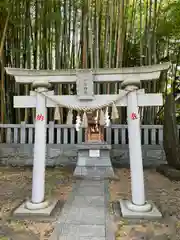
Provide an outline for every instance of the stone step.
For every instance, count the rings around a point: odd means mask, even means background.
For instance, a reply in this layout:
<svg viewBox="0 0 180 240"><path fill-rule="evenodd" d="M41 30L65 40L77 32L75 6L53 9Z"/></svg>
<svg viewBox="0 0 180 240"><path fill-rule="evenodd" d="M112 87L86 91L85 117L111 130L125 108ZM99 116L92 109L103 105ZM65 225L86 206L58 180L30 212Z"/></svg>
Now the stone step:
<svg viewBox="0 0 180 240"><path fill-rule="evenodd" d="M110 162L111 162L110 158L100 158L102 157L98 158L82 157L78 157L77 166L95 167L106 167L110 166Z"/></svg>

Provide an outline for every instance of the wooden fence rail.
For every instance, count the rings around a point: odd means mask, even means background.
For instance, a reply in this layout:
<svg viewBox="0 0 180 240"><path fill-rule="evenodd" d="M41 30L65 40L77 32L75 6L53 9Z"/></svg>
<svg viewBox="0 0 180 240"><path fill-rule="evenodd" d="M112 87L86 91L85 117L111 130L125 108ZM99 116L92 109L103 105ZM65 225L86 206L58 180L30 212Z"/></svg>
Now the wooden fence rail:
<svg viewBox="0 0 180 240"><path fill-rule="evenodd" d="M82 129L77 133L73 124L72 126L66 125L62 125L54 124L54 122L50 122L47 126L47 144L75 144L84 142L84 129ZM1 143L13 143L30 144L34 144L35 134L34 124L26 124L23 122L20 124L0 124L0 132L3 132L5 137L4 136L3 141L1 137ZM162 145L163 141L163 125L141 125L141 139L142 145ZM128 144L128 132L127 125L111 125L111 127L104 129L105 141L111 144ZM180 138L180 124L178 130L179 140Z"/></svg>

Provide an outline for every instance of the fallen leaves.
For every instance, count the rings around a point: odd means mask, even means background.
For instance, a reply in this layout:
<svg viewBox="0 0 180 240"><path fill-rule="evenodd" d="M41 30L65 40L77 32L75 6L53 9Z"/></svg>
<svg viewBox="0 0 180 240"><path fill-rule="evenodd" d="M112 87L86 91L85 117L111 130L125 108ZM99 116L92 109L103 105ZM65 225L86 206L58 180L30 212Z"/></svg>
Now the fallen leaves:
<svg viewBox="0 0 180 240"><path fill-rule="evenodd" d="M172 182L160 174L153 170L145 170L145 187L147 199L151 200L157 204L157 206L161 206L161 209L164 214L168 211L168 214L174 215L178 220L180 208L180 201L177 199L180 199L180 187L179 182ZM172 221L169 218L169 224L165 224L161 222L154 222L148 225L149 226L144 225L143 220L138 224L134 226L134 231L132 230L133 226L124 221L122 217L121 220L115 223L116 235L116 240L125 240L140 239L141 235L143 236L143 231L147 231L146 235L153 231L158 235L163 235L163 234L167 235L171 233L175 232ZM111 201L117 201L121 199L131 199L131 186L130 169L116 169L116 174L120 180L118 181L111 181L109 185L110 197ZM179 220L176 224L178 229L180 230L180 222ZM151 227L151 231L147 229ZM180 231L178 236L180 237ZM137 236L135 238L133 234Z"/></svg>
<svg viewBox="0 0 180 240"><path fill-rule="evenodd" d="M29 220L23 221L13 221L15 220L7 221L7 220L12 210L19 205L21 201L27 197L31 196L32 176L32 170L28 169L6 168L0 168L0 200L1 204L0 209L0 216L1 220L5 223L12 229L16 232L21 231L29 232L30 231L39 236L43 240L47 238L51 233L54 227L52 223L47 223L28 221ZM53 169L46 169L46 182L45 186L46 198L55 198L61 200L66 200L68 195L72 188L72 171L65 168L57 168ZM4 238L4 240L7 239L9 238ZM0 240L3 240L1 237Z"/></svg>

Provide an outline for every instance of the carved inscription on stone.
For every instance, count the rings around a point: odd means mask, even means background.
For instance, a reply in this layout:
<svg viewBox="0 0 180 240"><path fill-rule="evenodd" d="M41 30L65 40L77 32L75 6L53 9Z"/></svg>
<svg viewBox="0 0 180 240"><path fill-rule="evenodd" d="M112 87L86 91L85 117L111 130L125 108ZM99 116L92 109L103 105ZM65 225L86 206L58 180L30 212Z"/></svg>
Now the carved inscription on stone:
<svg viewBox="0 0 180 240"><path fill-rule="evenodd" d="M78 72L77 70L76 78L77 76L76 81L77 95L79 100L92 100L93 98L94 93L93 92L94 88L93 83L93 75L91 71L89 70L79 70Z"/></svg>

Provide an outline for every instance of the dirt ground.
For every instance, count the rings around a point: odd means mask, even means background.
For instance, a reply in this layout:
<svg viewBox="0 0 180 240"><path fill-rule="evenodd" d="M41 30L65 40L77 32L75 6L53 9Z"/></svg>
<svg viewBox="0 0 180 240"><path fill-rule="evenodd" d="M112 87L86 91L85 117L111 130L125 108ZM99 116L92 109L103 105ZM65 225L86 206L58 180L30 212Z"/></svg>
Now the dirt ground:
<svg viewBox="0 0 180 240"><path fill-rule="evenodd" d="M31 196L32 180L32 173L31 169L15 168L9 168L11 167L3 168L1 166L0 171L0 217L1 221L0 230L0 240L4 240L9 239L2 236L5 235L13 236L13 239L18 240L24 239L28 240L43 239L48 239L48 238L53 230L53 223L48 223L28 221L17 221L11 218L11 211L19 205L26 198ZM66 200L68 195L72 188L72 168L55 168L53 169L46 169L46 198L55 198L61 200Z"/></svg>
<svg viewBox="0 0 180 240"><path fill-rule="evenodd" d="M53 229L54 223L33 222L28 220L24 221L17 221L11 218L10 217L11 211L21 203L23 199L31 196L31 187L32 173L31 169L15 168L11 168L0 168L0 217L1 221L0 230L0 240L7 240L9 239L1 236L6 232L9 236L13 236L12 240L44 240L48 239ZM161 210L168 220L164 222L148 222L148 229L157 228L161 230L164 229L169 229L166 225L170 226L173 218L173 223L175 222L177 232L175 239L180 239L180 182L172 182L158 173L154 170L145 170L145 185L147 198L153 201ZM55 168L55 169L46 169L46 197L52 198L56 198L60 200L66 200L69 193L72 189L72 184L74 180L72 178L72 168ZM111 181L109 185L110 194L112 203L122 198L131 199L130 172L128 169L115 169L115 173L119 177L119 181ZM136 232L138 228L142 232L143 228L146 229L144 220L139 224L133 225L121 218L117 218L114 226L114 230L116 233L116 239L126 240L133 239L141 239L139 238L132 238L126 236L135 228ZM147 238L151 240L155 238ZM166 240L166 238L162 238L161 239Z"/></svg>
<svg viewBox="0 0 180 240"><path fill-rule="evenodd" d="M129 223L121 218L116 220L116 225L114 226L116 233L117 238L122 240L127 239L142 239L140 238L132 238L128 237L129 232L136 229L143 231L148 228L148 232L155 228L161 232L166 229L171 233L173 232L175 237L172 239L180 239L180 230L179 232L180 226L180 182L173 182L169 180L152 169L148 169L150 170L145 170L145 185L147 200L152 200L156 205L160 209L164 216L163 220L160 222L147 222L146 227L144 226L145 221L134 225ZM116 169L115 171L117 176L119 177L120 181L112 181L109 187L110 191L111 201L116 201L120 199L131 199L131 195L130 170L126 169ZM156 238L159 239L167 239L165 238ZM146 238L149 239L155 239L153 238Z"/></svg>

